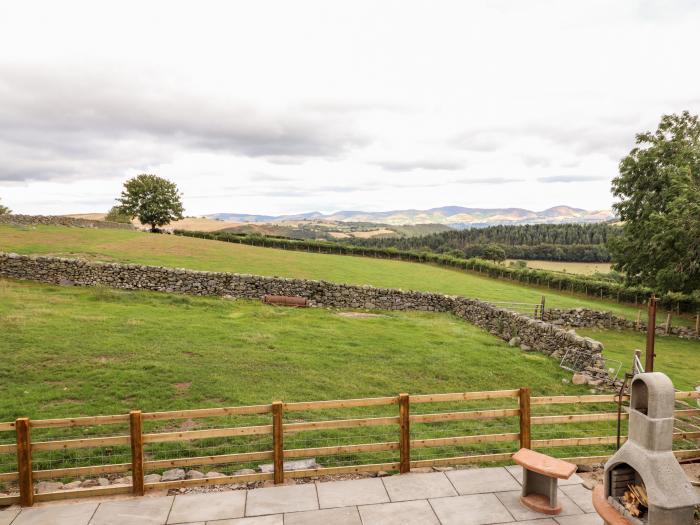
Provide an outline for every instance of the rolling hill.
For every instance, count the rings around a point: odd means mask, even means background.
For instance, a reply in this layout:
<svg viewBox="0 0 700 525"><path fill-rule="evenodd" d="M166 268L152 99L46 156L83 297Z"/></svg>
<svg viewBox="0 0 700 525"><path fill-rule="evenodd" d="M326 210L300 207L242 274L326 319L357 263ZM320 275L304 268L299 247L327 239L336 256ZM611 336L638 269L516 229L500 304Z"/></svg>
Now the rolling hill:
<svg viewBox="0 0 700 525"><path fill-rule="evenodd" d="M276 222L309 220L313 221L366 222L395 225L440 224L456 228L469 228L500 224L576 223L599 222L615 218L610 210L587 211L583 209L566 206L557 206L540 211L533 211L520 208L470 208L455 206L446 206L424 210L409 209L380 212L354 211L340 211L328 214L313 212L294 215L275 216L228 213L218 213L207 216L214 219L241 222Z"/></svg>

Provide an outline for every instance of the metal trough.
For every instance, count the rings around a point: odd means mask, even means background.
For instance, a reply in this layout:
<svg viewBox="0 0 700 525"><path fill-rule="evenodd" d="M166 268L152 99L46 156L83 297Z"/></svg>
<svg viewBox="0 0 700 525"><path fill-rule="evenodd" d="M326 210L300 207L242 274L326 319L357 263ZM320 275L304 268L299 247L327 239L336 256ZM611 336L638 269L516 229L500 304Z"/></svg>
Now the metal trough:
<svg viewBox="0 0 700 525"><path fill-rule="evenodd" d="M274 295L265 295L262 301L268 304L281 306L300 307L308 307L308 300L303 297L292 296Z"/></svg>

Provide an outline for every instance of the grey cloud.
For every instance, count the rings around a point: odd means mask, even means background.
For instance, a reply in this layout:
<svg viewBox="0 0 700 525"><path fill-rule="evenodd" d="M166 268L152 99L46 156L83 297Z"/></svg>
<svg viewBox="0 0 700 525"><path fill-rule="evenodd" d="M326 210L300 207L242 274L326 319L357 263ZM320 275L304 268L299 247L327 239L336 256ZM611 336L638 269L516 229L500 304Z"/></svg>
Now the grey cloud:
<svg viewBox="0 0 700 525"><path fill-rule="evenodd" d="M0 65L0 147L3 151L30 149L31 155L19 158L3 156L8 165L0 170L0 180L51 179L69 172L76 176L87 175L84 161L114 163L113 172L143 162L151 165L169 160L174 151L191 150L218 151L253 157L265 157L274 162L299 162L308 157L334 158L350 148L360 147L369 143L369 138L355 130L351 113L337 111L327 112L302 105L272 109L255 108L251 104L225 97L204 97L185 92L159 91L144 81L85 74L78 77L54 71L44 73ZM140 144L138 155L152 151L137 161L123 151ZM37 165L25 159L38 157L43 160Z"/></svg>
<svg viewBox="0 0 700 525"><path fill-rule="evenodd" d="M407 160L385 161L377 161L373 163L388 171L404 172L418 170L428 170L451 171L461 170L465 166L460 162L445 160L431 160L425 159L423 160Z"/></svg>
<svg viewBox="0 0 700 525"><path fill-rule="evenodd" d="M547 183L560 183L583 182L591 182L603 180L608 180L608 177L602 176L580 175L557 175L553 176L549 176L539 177L537 179L538 182Z"/></svg>

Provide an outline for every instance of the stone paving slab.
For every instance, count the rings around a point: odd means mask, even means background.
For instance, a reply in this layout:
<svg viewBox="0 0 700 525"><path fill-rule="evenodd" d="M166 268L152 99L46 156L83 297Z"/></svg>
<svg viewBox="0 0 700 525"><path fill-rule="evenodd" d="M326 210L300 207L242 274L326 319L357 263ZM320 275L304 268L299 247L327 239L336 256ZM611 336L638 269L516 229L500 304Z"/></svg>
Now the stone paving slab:
<svg viewBox="0 0 700 525"><path fill-rule="evenodd" d="M557 517L556 522L560 525L604 525L603 519L596 514L586 514L582 515L563 517Z"/></svg>
<svg viewBox="0 0 700 525"><path fill-rule="evenodd" d="M412 473L381 478L392 502L436 498L457 495L456 491L444 473L440 472L434 473Z"/></svg>
<svg viewBox="0 0 700 525"><path fill-rule="evenodd" d="M206 525L283 525L284 521L283 514L277 514L273 515L254 517L233 519L229 520L213 521L208 522Z"/></svg>
<svg viewBox="0 0 700 525"><path fill-rule="evenodd" d="M163 525L166 521L174 500L173 496L165 497L144 497L127 500L101 503L95 514L88 524L93 525Z"/></svg>
<svg viewBox="0 0 700 525"><path fill-rule="evenodd" d="M505 492L495 493L496 497L500 500L517 521L532 520L544 517L543 514L535 512L526 507L521 504L520 499L521 491L515 491L511 492ZM559 489L557 497L559 505L562 507L562 512L557 516L566 516L570 515L583 514L583 511L569 498Z"/></svg>
<svg viewBox="0 0 700 525"><path fill-rule="evenodd" d="M511 514L494 494L476 494L434 499L430 499L429 502L442 525L480 525L512 522L513 518Z"/></svg>
<svg viewBox="0 0 700 525"><path fill-rule="evenodd" d="M582 485L568 485L560 488L560 490L568 496L585 513L594 513L595 509L592 503L592 491L589 490Z"/></svg>
<svg viewBox="0 0 700 525"><path fill-rule="evenodd" d="M389 502L390 500L384 485L380 478L367 478L361 479L316 484L320 508L346 507L351 506L385 503Z"/></svg>
<svg viewBox="0 0 700 525"><path fill-rule="evenodd" d="M262 488L248 491L245 514L248 516L294 512L319 509L316 488L314 483L307 484L282 486L276 487Z"/></svg>
<svg viewBox="0 0 700 525"><path fill-rule="evenodd" d="M225 492L209 493L176 496L167 523L172 524L218 520L230 518L239 518L244 516L246 503L246 491L226 491Z"/></svg>
<svg viewBox="0 0 700 525"><path fill-rule="evenodd" d="M12 525L87 525L98 507L98 503L80 503L76 504L55 505L22 509L21 513L12 521Z"/></svg>
<svg viewBox="0 0 700 525"><path fill-rule="evenodd" d="M416 501L410 501L363 506L358 507L363 525L441 525L427 500L418 500Z"/></svg>
<svg viewBox="0 0 700 525"><path fill-rule="evenodd" d="M447 471L446 475L459 494L463 495L520 490L520 485L508 471L502 467L493 468L471 469Z"/></svg>
<svg viewBox="0 0 700 525"><path fill-rule="evenodd" d="M39 505L31 508L0 511L0 525L166 525L225 525L472 525L510 524L529 525L603 525L602 521L593 511L591 500L592 493L579 484L561 486L558 496L564 513L551 517L531 511L520 503L520 486L508 468L496 468L455 470L445 472L408 474L389 477L275 486L257 489L171 496L132 498L93 503L85 502L70 504L64 502Z"/></svg>
<svg viewBox="0 0 700 525"><path fill-rule="evenodd" d="M357 508L356 506L346 507L294 513L289 513L284 515L284 525L363 525Z"/></svg>
<svg viewBox="0 0 700 525"><path fill-rule="evenodd" d="M519 484L522 484L523 476L522 467L518 465L511 465L505 467L515 478ZM559 487L570 485L580 484L583 483L583 479L579 476L577 474L573 474L568 480L560 479L559 478L558 483Z"/></svg>
<svg viewBox="0 0 700 525"><path fill-rule="evenodd" d="M4 510L0 510L0 525L10 525L10 524L20 511L20 509L11 507Z"/></svg>

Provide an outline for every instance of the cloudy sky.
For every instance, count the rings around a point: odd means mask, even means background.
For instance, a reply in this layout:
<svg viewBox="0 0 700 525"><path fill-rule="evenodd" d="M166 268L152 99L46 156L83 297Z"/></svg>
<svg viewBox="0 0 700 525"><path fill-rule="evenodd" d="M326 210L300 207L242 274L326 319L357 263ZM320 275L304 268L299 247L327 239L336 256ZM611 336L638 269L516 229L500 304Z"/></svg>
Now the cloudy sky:
<svg viewBox="0 0 700 525"><path fill-rule="evenodd" d="M700 9L694 0L639 1L439 0L265 1L36 2L29 0L0 3L0 199L19 213L59 213L103 211L110 207L127 177L148 171L175 181L182 190L187 214L238 212L274 214L347 209L378 210L450 206L542 208L562 204L598 210L613 203L608 187L621 157L631 149L635 133L654 127L662 113L700 110Z"/></svg>

